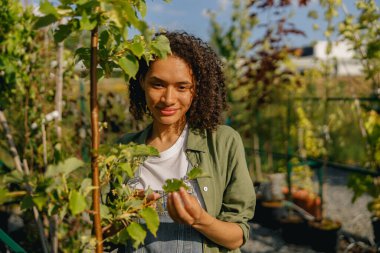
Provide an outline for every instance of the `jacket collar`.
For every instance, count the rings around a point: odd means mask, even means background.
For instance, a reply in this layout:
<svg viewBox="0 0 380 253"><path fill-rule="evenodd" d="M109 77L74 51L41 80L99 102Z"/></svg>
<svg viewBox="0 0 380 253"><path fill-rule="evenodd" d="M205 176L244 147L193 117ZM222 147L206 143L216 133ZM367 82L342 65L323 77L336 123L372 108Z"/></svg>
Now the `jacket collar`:
<svg viewBox="0 0 380 253"><path fill-rule="evenodd" d="M207 141L206 134L207 136L206 130L199 130L191 129L190 127L188 137L186 145L186 149L189 150L202 152L206 152L207 150ZM148 136L152 129L153 124L149 124L140 134L135 141L138 144L146 144L146 143Z"/></svg>
<svg viewBox="0 0 380 253"><path fill-rule="evenodd" d="M202 152L206 152L207 150L207 140L206 136L207 136L206 130L200 130L190 129L187 141L187 150L190 150Z"/></svg>

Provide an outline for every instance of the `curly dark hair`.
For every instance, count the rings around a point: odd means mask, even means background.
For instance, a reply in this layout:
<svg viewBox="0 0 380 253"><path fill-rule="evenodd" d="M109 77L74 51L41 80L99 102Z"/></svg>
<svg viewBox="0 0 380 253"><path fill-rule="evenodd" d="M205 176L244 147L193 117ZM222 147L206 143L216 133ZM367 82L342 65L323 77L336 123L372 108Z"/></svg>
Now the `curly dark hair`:
<svg viewBox="0 0 380 253"><path fill-rule="evenodd" d="M219 57L209 45L198 38L185 32L160 32L155 36L164 35L169 39L172 54L184 60L191 67L196 83L195 95L191 106L186 115L190 128L200 130L214 130L222 121L222 112L227 109L225 80L222 69L222 63ZM140 82L146 75L149 69L147 62L142 58L139 63L139 70L135 78L130 81L129 89L130 103L130 111L136 120L140 120L148 113L143 89L141 87Z"/></svg>

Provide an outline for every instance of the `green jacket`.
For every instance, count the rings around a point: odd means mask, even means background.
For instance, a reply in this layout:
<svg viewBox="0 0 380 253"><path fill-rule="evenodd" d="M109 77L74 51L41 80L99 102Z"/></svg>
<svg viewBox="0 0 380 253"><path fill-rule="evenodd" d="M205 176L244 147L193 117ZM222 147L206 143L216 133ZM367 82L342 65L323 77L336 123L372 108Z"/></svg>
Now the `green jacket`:
<svg viewBox="0 0 380 253"><path fill-rule="evenodd" d="M218 126L216 130L212 132L206 131L200 133L194 130L190 129L186 145L186 153L190 162L193 167L199 167L210 176L197 179L206 207L208 213L220 220L237 223L242 228L244 236L244 243L249 239L249 226L248 221L253 217L256 199L252 181L248 172L243 144L240 135L230 127L226 126ZM126 144L130 142L134 142L138 144L145 144L152 125L151 125L144 130L138 133L128 134L121 139L120 142ZM229 252L240 252L239 248L238 250L230 251L208 240L204 244L204 253Z"/></svg>

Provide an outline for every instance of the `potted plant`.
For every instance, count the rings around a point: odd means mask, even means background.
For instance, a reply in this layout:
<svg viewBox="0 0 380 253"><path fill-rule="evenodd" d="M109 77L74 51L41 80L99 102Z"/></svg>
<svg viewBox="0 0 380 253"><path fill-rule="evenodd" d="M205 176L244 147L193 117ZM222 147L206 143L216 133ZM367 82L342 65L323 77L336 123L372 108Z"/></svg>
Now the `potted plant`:
<svg viewBox="0 0 380 253"><path fill-rule="evenodd" d="M367 208L371 215L371 219L373 230L374 236L374 240L377 245L380 245L380 176L368 175L352 175L349 179L348 186L352 189L354 194L352 200L354 203L361 195L368 194L372 199L367 203Z"/></svg>
<svg viewBox="0 0 380 253"><path fill-rule="evenodd" d="M287 208L287 213L281 220L282 235L284 240L289 243L304 244L308 242L309 232L307 222L313 220L320 218L320 204L321 204L319 196L314 191L313 175L313 171L307 163L301 162L296 158L292 158L289 163L289 170L290 178L288 178L288 186L283 188L283 192L287 200L285 203Z"/></svg>

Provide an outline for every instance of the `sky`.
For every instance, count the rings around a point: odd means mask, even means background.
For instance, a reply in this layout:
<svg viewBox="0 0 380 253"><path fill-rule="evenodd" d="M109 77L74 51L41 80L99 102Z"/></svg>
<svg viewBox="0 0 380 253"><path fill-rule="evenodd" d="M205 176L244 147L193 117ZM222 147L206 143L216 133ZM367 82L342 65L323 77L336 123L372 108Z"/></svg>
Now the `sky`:
<svg viewBox="0 0 380 253"><path fill-rule="evenodd" d="M207 41L210 33L210 22L207 14L207 10L218 11L218 21L224 26L228 26L229 22L232 5L232 0L173 0L169 3L158 0L147 0L148 9L146 19L149 25L156 28L165 28L171 30L184 30L197 36ZM294 46L307 46L318 40L325 40L323 34L326 24L323 20L323 13L321 7L319 7L318 0L311 0L310 4L306 7L299 7L295 5L290 6L291 10L294 14L292 21L298 28L306 33L307 37L297 36L291 41ZM354 4L355 0L342 0L351 14L357 13ZM306 16L310 10L316 10L319 14L319 20L312 20ZM313 30L313 23L317 23L320 27L319 31ZM338 20L343 18L343 11L339 10ZM264 20L266 18L263 14L260 18Z"/></svg>

